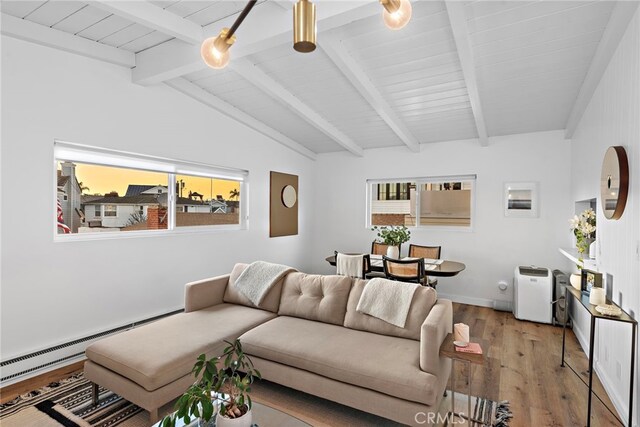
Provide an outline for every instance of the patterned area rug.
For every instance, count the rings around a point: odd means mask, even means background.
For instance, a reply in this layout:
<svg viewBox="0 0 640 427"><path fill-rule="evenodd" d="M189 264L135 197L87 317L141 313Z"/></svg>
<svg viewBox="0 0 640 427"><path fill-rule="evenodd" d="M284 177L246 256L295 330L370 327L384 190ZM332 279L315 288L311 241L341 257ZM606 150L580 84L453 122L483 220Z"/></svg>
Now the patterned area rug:
<svg viewBox="0 0 640 427"><path fill-rule="evenodd" d="M146 427L150 425L147 412L108 390L100 388L99 403L95 408L91 402L91 383L80 373L35 391L28 393L0 406L0 426L5 427L56 427L60 426L75 427ZM289 414L315 427L352 426L396 427L401 425L392 421L269 382L263 381L254 384L252 396L255 401ZM508 427L511 416L507 402L494 402L490 400L473 397L472 402L473 417L495 427ZM418 420L421 425L425 421L435 421L435 426L467 426L467 422L458 418L452 419L447 413L451 407L451 392L443 399L438 412L431 420ZM456 392L456 411L466 411L467 405L466 396ZM159 410L161 415L170 414L173 404L169 403ZM48 407L49 413L41 410ZM279 427L266 425L260 427ZM480 424L472 423L475 427Z"/></svg>
<svg viewBox="0 0 640 427"><path fill-rule="evenodd" d="M111 427L119 425L143 412L141 408L125 400L119 396L107 390L100 388L100 396L99 403L95 408L91 402L91 383L80 373L60 381L49 384L48 386L21 396L12 401L0 406L0 423L3 427L13 422L24 415L24 410L31 410L41 404L46 405L52 404L64 409L66 413L83 420L81 426Z"/></svg>

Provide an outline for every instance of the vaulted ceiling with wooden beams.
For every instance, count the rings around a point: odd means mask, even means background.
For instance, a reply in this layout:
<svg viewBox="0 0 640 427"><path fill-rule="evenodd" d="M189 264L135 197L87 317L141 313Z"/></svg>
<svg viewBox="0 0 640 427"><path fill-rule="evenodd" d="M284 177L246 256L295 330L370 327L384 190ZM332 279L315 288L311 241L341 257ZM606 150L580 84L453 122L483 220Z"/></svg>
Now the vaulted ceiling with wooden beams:
<svg viewBox="0 0 640 427"><path fill-rule="evenodd" d="M246 2L221 0L81 1L1 1L2 34L74 53L131 69L131 82L146 86L164 84L246 125L311 159L322 153L345 151L361 157L367 148L404 147L408 152L419 151L422 143L477 138L479 145L488 146L492 136L563 129L570 138L638 3L624 1L413 1L413 16L407 27L392 32L382 21L382 7L377 0L317 0L318 49L305 55L292 50L292 1L260 0L237 32L229 66L222 70L209 69L200 57L200 42L232 24Z"/></svg>

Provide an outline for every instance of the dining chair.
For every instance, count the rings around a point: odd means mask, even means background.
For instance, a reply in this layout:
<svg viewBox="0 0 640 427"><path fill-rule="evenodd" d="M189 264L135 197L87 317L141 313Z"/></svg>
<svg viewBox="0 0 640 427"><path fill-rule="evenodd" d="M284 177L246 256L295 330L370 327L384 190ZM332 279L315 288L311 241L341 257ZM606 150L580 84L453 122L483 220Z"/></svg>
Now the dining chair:
<svg viewBox="0 0 640 427"><path fill-rule="evenodd" d="M403 260L395 259L383 256L383 267L386 278L392 280L417 283L423 285L424 285L425 272L424 267L424 261L422 258L416 259L407 259Z"/></svg>
<svg viewBox="0 0 640 427"><path fill-rule="evenodd" d="M417 258L440 259L441 253L441 246L426 246L410 244L409 247L409 257ZM438 283L437 279L427 276L425 278L425 283L434 288L436 288Z"/></svg>
<svg viewBox="0 0 640 427"><path fill-rule="evenodd" d="M351 254L339 253L338 251L334 251L335 256L336 260L336 274L341 275L349 276L351 277L366 278L367 274L371 272L371 263L369 254ZM362 271L356 276L352 276L349 274L345 274L345 272L341 271L340 260L341 257L362 257L363 260L362 265Z"/></svg>

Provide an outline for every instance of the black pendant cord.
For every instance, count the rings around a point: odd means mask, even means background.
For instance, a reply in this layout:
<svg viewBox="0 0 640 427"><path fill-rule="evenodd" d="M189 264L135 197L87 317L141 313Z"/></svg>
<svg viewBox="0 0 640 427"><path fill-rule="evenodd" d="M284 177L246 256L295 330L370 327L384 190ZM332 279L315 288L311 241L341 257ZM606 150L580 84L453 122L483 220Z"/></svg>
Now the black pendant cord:
<svg viewBox="0 0 640 427"><path fill-rule="evenodd" d="M257 2L257 0L250 0L240 14L231 27L229 31L226 36L226 40L232 37L243 21Z"/></svg>

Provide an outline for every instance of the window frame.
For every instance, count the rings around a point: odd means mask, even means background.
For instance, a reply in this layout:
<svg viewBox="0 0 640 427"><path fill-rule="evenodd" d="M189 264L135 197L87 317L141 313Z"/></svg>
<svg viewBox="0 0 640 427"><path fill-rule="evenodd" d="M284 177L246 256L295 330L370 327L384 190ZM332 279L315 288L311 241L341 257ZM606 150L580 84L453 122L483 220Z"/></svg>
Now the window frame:
<svg viewBox="0 0 640 427"><path fill-rule="evenodd" d="M477 174L471 174L467 175L436 176L424 177L386 178L366 179L366 191L365 228L370 229L373 225L371 220L372 214L372 204L374 192L373 186L379 184L397 184L408 183L416 185L416 198L415 202L416 216L416 225L406 227L415 230L434 230L447 231L472 232L475 230L476 214L476 200L477 178ZM441 183L444 182L471 182L470 221L470 226L458 226L446 225L420 224L420 209L421 203L419 190L421 185L432 183Z"/></svg>
<svg viewBox="0 0 640 427"><path fill-rule="evenodd" d="M103 218L117 218L118 216L118 205L114 204L110 205L104 205L104 213ZM113 215L109 214L113 211ZM109 209L111 208L115 208L113 210Z"/></svg>
<svg viewBox="0 0 640 427"><path fill-rule="evenodd" d="M58 234L56 216L57 206L56 197L54 197L51 211L53 239L57 242L116 239L200 233L214 233L241 230L247 230L249 226L249 170L219 166L201 163L153 156L123 151L107 149L64 141L55 139L54 143L52 172L53 178L53 195L57 194L57 181L56 177L58 162L65 160L75 162L100 166L139 170L166 174L168 187L168 224L167 229L155 230L140 230L121 232L95 232ZM188 175L209 178L235 181L239 182L241 196L239 202L239 224L231 224L186 226L176 227L176 175ZM103 208L102 213L101 219L105 218Z"/></svg>

